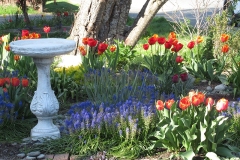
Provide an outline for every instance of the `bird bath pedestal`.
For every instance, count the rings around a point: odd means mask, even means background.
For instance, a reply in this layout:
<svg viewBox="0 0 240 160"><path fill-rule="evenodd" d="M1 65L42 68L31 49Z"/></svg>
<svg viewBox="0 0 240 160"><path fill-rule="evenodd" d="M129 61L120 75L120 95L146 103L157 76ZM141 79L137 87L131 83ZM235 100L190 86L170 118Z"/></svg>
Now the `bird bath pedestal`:
<svg viewBox="0 0 240 160"><path fill-rule="evenodd" d="M54 92L51 88L50 77L50 66L55 56L65 54L70 52L76 47L75 41L71 40L64 39L58 38L43 38L41 39L34 39L22 40L14 41L10 43L10 47L12 52L19 55L28 56L32 57L35 64L36 64L38 73L38 77L37 90L36 90L30 106L31 111L37 117L38 121L37 125L31 130L31 139L36 140L44 138L60 138L60 132L57 126L54 125L52 119L57 115L59 108L59 104Z"/></svg>

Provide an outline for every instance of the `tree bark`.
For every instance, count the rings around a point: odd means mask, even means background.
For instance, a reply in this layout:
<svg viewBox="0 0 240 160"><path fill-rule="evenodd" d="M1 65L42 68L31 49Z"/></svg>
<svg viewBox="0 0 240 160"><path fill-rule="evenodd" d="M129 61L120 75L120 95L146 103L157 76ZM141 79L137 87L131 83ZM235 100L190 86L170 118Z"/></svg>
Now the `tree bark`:
<svg viewBox="0 0 240 160"><path fill-rule="evenodd" d="M129 46L134 47L135 46L137 42L140 38L142 34L145 30L151 21L157 13L159 10L168 0L147 0L139 13L132 26L125 41L125 44Z"/></svg>
<svg viewBox="0 0 240 160"><path fill-rule="evenodd" d="M95 38L100 41L110 41L114 39L119 39L123 40L124 36L124 30L131 4L131 0L91 0L85 1L87 0L81 0L79 10L75 18L75 22L71 31L70 38L76 41L77 47L82 45L82 38L87 37L91 37ZM79 52L77 48L71 54L75 55Z"/></svg>

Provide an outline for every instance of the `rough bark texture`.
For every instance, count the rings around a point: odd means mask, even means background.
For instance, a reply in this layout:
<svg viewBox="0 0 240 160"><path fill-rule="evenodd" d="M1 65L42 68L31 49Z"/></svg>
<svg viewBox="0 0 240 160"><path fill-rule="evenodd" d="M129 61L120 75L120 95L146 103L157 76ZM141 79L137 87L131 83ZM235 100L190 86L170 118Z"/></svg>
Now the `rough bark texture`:
<svg viewBox="0 0 240 160"><path fill-rule="evenodd" d="M86 0L81 0L79 10L75 18L75 23L72 28L70 38L76 41L78 48L82 43L82 38L87 37L91 37L95 38L100 41L106 41L114 39L119 39L123 40L124 36L124 30L128 16L129 10L130 10L131 0ZM77 49L70 54L76 54L80 51Z"/></svg>
<svg viewBox="0 0 240 160"><path fill-rule="evenodd" d="M125 44L133 47L135 46L137 42L140 38L141 35L147 27L148 25L154 17L158 11L168 0L147 0L143 7L139 13L133 24L127 37L125 41Z"/></svg>

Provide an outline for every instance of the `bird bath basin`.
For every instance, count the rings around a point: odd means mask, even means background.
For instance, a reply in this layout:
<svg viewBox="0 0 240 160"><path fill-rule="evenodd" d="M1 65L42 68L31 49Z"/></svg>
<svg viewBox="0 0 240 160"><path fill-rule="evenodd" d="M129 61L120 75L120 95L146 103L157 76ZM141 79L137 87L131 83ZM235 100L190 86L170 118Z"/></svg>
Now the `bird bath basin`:
<svg viewBox="0 0 240 160"><path fill-rule="evenodd" d="M38 121L37 125L31 130L31 136L32 140L36 140L44 138L60 138L60 132L57 126L54 125L52 119L57 115L59 108L59 104L54 92L51 87L50 78L50 65L52 64L54 57L60 55L68 53L75 49L76 45L75 41L71 40L64 39L58 38L43 38L41 39L31 39L14 41L10 43L10 47L12 52L19 55L32 57L35 64L36 64L38 73L38 78L37 89L35 92L34 96L30 105L31 112L37 117Z"/></svg>

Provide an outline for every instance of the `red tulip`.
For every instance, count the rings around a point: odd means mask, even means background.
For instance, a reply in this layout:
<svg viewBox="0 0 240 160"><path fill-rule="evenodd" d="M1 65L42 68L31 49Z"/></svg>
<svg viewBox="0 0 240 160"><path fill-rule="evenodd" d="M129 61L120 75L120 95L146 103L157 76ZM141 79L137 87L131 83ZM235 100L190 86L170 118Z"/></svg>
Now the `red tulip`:
<svg viewBox="0 0 240 160"><path fill-rule="evenodd" d="M164 45L166 49L170 49L172 46L172 42L168 41L166 41Z"/></svg>
<svg viewBox="0 0 240 160"><path fill-rule="evenodd" d="M3 86L5 82L4 78L0 78L0 87L2 87Z"/></svg>
<svg viewBox="0 0 240 160"><path fill-rule="evenodd" d="M188 74L187 73L183 73L179 75L181 76L180 77L183 82L186 81L187 81L188 77Z"/></svg>
<svg viewBox="0 0 240 160"><path fill-rule="evenodd" d="M174 103L175 102L174 99L168 99L170 100L166 101L165 106L166 104L166 108L170 109L171 107Z"/></svg>
<svg viewBox="0 0 240 160"><path fill-rule="evenodd" d="M149 44L147 43L145 44L143 44L143 48L144 50L148 50L149 46Z"/></svg>
<svg viewBox="0 0 240 160"><path fill-rule="evenodd" d="M22 37L27 36L29 36L29 31L27 30L22 30Z"/></svg>
<svg viewBox="0 0 240 160"><path fill-rule="evenodd" d="M176 63L180 63L184 60L181 56L177 56L176 59Z"/></svg>
<svg viewBox="0 0 240 160"><path fill-rule="evenodd" d="M106 48L107 50L108 44L104 43L100 43L98 46L98 52L102 53L105 52Z"/></svg>
<svg viewBox="0 0 240 160"><path fill-rule="evenodd" d="M228 109L228 100L224 98L223 98L219 100L216 105L216 110L219 112L224 111Z"/></svg>
<svg viewBox="0 0 240 160"><path fill-rule="evenodd" d="M98 41L93 38L88 38L88 45L91 47L95 47L96 46Z"/></svg>
<svg viewBox="0 0 240 160"><path fill-rule="evenodd" d="M156 43L157 42L157 38L153 36L151 37L150 37L148 41L149 45L152 45Z"/></svg>
<svg viewBox="0 0 240 160"><path fill-rule="evenodd" d="M190 50L191 49L194 48L195 44L195 42L194 41L190 41L187 46Z"/></svg>
<svg viewBox="0 0 240 160"><path fill-rule="evenodd" d="M67 17L69 14L66 10L63 14L63 16Z"/></svg>
<svg viewBox="0 0 240 160"><path fill-rule="evenodd" d="M157 40L160 45L161 43L161 45L165 43L166 41L165 37L158 37L158 40Z"/></svg>
<svg viewBox="0 0 240 160"><path fill-rule="evenodd" d="M11 82L12 86L16 87L19 86L20 82L19 78L15 77L14 76L11 80Z"/></svg>
<svg viewBox="0 0 240 160"><path fill-rule="evenodd" d="M22 78L22 82L21 80L22 84L23 87L28 87L29 83L28 79L26 78Z"/></svg>
<svg viewBox="0 0 240 160"><path fill-rule="evenodd" d="M10 84L11 80L9 77L5 77L7 78L4 78L4 81L8 84Z"/></svg>
<svg viewBox="0 0 240 160"><path fill-rule="evenodd" d="M158 100L156 103L156 106L157 110L163 110L164 108L164 104L162 100Z"/></svg>
<svg viewBox="0 0 240 160"><path fill-rule="evenodd" d="M186 110L191 104L189 98L190 97L186 97L182 98L179 102L179 108L183 109L181 110Z"/></svg>
<svg viewBox="0 0 240 160"><path fill-rule="evenodd" d="M43 29L43 30L45 33L49 33L50 31L50 27L49 26L45 26Z"/></svg>
<svg viewBox="0 0 240 160"><path fill-rule="evenodd" d="M174 76L173 74L172 81L173 83L177 83L179 79L178 75L176 73Z"/></svg>
<svg viewBox="0 0 240 160"><path fill-rule="evenodd" d="M183 44L179 43L175 44L174 44L172 49L171 50L171 51L176 52L180 51L183 47Z"/></svg>

